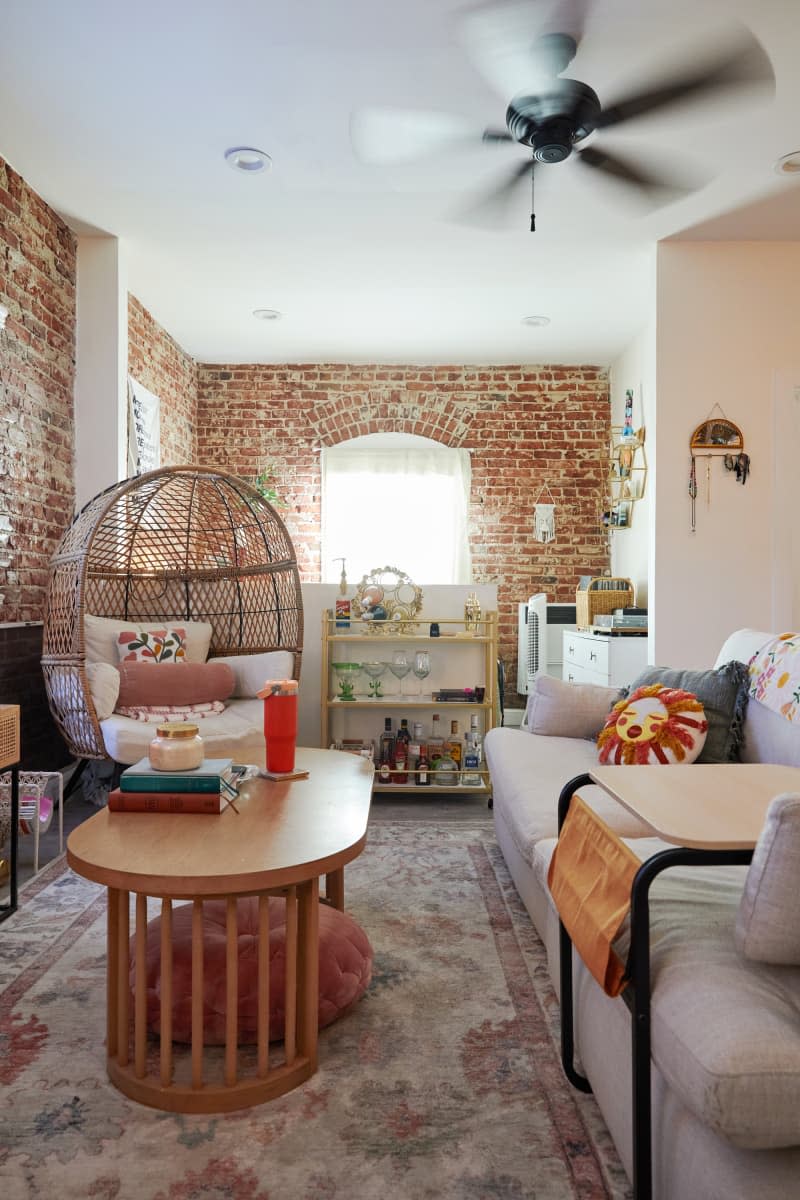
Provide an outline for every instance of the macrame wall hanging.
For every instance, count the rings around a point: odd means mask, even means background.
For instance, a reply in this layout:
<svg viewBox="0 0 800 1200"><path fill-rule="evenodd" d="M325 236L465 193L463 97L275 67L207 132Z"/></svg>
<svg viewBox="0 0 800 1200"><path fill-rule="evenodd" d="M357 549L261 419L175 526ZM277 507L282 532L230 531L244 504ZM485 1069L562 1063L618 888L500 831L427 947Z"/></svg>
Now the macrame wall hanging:
<svg viewBox="0 0 800 1200"><path fill-rule="evenodd" d="M555 500L546 483L541 489L535 503L534 518L534 539L545 544L555 540ZM549 502L541 502L541 498L545 494L549 497Z"/></svg>
<svg viewBox="0 0 800 1200"><path fill-rule="evenodd" d="M706 506L711 507L711 461L714 456L723 456L725 470L735 473L736 480L745 485L750 469L750 456L744 452L744 441L741 429L726 417L719 404L715 404L706 420L696 427L690 439L690 467L688 489L691 505L691 533L696 532L696 502L698 493L697 472L697 457L706 459L705 477Z"/></svg>

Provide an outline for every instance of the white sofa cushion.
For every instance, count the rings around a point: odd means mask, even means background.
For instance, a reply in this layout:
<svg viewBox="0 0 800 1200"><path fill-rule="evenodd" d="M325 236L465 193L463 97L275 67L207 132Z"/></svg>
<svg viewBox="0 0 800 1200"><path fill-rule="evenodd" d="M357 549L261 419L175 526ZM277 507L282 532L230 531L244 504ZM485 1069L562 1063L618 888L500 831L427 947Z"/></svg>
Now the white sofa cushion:
<svg viewBox="0 0 800 1200"><path fill-rule="evenodd" d="M531 733L545 736L550 735L575 738L594 739L602 728L614 703L620 699L620 689L592 684L569 683L543 674L536 677L533 687L529 695L522 727Z"/></svg>
<svg viewBox="0 0 800 1200"><path fill-rule="evenodd" d="M800 965L800 921L798 917L798 884L800 880L800 795L787 793L777 796L772 800L749 867L736 921L736 944L741 953L751 960L777 964Z"/></svg>
<svg viewBox="0 0 800 1200"><path fill-rule="evenodd" d="M485 751L492 782L495 812L501 813L520 854L530 865L536 843L542 839L556 837L558 828L558 798L563 785L570 779L597 765L597 751L594 741L563 737L543 737L518 730L499 727L488 732L485 741ZM581 797L621 836L645 836L648 830L644 823L629 813L600 788L591 785L581 789Z"/></svg>
<svg viewBox="0 0 800 1200"><path fill-rule="evenodd" d="M747 962L736 950L733 930L747 867L696 867L667 869L652 885L650 912L652 1001L651 1013L651 1049L656 1066L689 1111L721 1137L738 1146L759 1149L800 1145L800 967L768 966ZM642 860L670 846L656 838L624 840ZM537 845L534 869L537 879L546 879L554 840ZM627 956L629 929L627 924L615 946L623 959ZM631 1017L621 996L614 1003L622 1006L628 1027Z"/></svg>

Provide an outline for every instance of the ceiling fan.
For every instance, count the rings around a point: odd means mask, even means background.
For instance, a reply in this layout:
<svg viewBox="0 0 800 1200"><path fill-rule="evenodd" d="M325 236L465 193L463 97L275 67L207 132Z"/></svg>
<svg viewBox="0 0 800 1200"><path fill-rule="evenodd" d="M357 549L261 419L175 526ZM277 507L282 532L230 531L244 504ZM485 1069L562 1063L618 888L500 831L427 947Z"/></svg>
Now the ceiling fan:
<svg viewBox="0 0 800 1200"><path fill-rule="evenodd" d="M520 17L530 22L531 4L489 5L473 10L466 20L466 44L482 70L493 83L502 82L503 62L512 63L517 80L525 76L524 90L513 93L505 114L505 128L487 128L478 136L466 121L444 114L392 109L367 108L356 111L351 117L351 139L357 156L367 163L387 164L408 161L457 145L483 143L517 143L530 152L473 211L496 213L516 187L529 179L532 191L534 170L570 159L637 189L656 204L690 190L674 171L655 173L593 141L582 145L592 134L617 127L635 118L660 111L682 100L701 98L723 90L758 85L772 89L775 77L767 53L753 35L744 29L700 63L695 59L684 71L604 104L589 84L563 75L580 47L590 0L560 0L530 40L520 41ZM535 215L531 213L531 231L535 230Z"/></svg>

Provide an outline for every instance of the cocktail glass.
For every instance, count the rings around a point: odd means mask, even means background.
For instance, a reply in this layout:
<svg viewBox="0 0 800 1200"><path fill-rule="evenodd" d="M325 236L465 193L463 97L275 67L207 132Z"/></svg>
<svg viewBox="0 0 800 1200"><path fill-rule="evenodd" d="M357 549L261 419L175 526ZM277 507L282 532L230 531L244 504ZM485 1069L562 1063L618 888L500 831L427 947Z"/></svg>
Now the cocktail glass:
<svg viewBox="0 0 800 1200"><path fill-rule="evenodd" d="M339 697L340 701L355 701L355 685L362 668L361 663L341 662L333 662L332 666L338 677Z"/></svg>
<svg viewBox="0 0 800 1200"><path fill-rule="evenodd" d="M388 664L390 670L399 681L399 695L403 695L403 689L402 682L405 677L411 670L412 666L405 651L401 650L393 653L392 661Z"/></svg>
<svg viewBox="0 0 800 1200"><path fill-rule="evenodd" d="M379 661L375 660L362 663L362 668L364 672L369 678L368 693L370 697L375 699L382 698L383 694L380 684L380 679L385 673L387 666L386 661Z"/></svg>
<svg viewBox="0 0 800 1200"><path fill-rule="evenodd" d="M430 673L431 667L430 654L426 651L418 651L415 655L413 668L413 672L419 681L418 695L422 695L422 682Z"/></svg>

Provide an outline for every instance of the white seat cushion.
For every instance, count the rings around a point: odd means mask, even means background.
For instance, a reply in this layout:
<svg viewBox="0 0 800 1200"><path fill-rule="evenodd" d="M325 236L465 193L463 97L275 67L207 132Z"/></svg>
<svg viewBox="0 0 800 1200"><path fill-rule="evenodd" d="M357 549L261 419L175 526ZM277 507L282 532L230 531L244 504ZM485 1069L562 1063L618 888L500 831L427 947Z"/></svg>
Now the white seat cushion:
<svg viewBox="0 0 800 1200"><path fill-rule="evenodd" d="M598 765L596 743L590 740L545 736L500 727L489 731L485 740L486 759L491 775L495 808L501 814L522 857L531 865L536 844L542 839L556 837L558 829L558 800L561 789L570 779ZM627 812L602 789L592 785L581 789L580 796L621 836L645 836L649 831L645 824Z"/></svg>
<svg viewBox="0 0 800 1200"><path fill-rule="evenodd" d="M204 719L199 725L206 756L214 758L229 757L237 762L265 765L265 743L263 729L263 702L256 700L235 700L230 702L223 713ZM107 754L117 762L130 765L146 755L149 743L155 735L155 726L116 714L112 716L100 722Z"/></svg>

